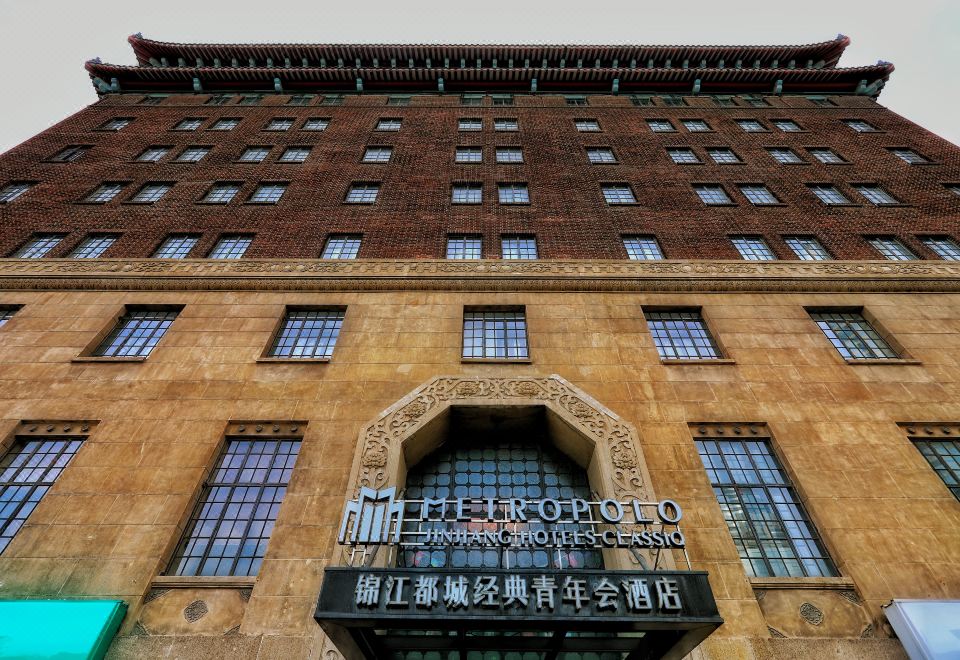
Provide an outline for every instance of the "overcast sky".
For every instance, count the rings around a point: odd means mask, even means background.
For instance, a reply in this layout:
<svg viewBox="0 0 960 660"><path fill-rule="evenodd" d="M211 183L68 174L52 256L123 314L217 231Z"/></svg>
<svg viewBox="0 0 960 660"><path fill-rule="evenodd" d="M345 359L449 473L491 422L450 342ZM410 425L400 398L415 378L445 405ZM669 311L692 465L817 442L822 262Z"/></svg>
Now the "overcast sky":
<svg viewBox="0 0 960 660"><path fill-rule="evenodd" d="M0 128L0 152L5 151L97 99L82 64L94 56L111 63L134 64L134 56L125 38L136 31L158 40L190 42L334 42L728 44L800 44L832 39L840 32L853 39L840 64L854 67L886 59L897 67L879 102L954 143L960 143L958 67L960 63L960 0L805 0L790 3L767 0L613 0L585 2L581 0L458 1L394 0L311 1L103 0L0 0L0 86L5 100Z"/></svg>

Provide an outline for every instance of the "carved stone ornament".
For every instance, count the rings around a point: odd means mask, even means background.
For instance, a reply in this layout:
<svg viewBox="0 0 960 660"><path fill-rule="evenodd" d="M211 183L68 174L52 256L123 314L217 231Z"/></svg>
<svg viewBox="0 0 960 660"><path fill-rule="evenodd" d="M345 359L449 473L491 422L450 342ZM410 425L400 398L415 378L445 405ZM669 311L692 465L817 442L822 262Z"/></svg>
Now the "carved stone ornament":
<svg viewBox="0 0 960 660"><path fill-rule="evenodd" d="M389 408L377 419L366 426L359 437L360 454L351 491L356 493L361 486L378 489L387 486L389 465L394 464L403 442L446 408L462 400L476 405L478 398L492 405L528 405L533 398L561 417L572 427L591 440L605 465L611 465L612 496L622 499L653 499L636 432L628 424L561 377L554 375L546 377L496 378L441 376L421 386Z"/></svg>
<svg viewBox="0 0 960 660"><path fill-rule="evenodd" d="M183 611L183 615L186 621L193 623L204 617L209 611L205 602L201 600L195 600L185 607Z"/></svg>
<svg viewBox="0 0 960 660"><path fill-rule="evenodd" d="M808 602L804 602L799 609L800 616L806 621L812 625L820 625L824 619L824 615L821 609Z"/></svg>

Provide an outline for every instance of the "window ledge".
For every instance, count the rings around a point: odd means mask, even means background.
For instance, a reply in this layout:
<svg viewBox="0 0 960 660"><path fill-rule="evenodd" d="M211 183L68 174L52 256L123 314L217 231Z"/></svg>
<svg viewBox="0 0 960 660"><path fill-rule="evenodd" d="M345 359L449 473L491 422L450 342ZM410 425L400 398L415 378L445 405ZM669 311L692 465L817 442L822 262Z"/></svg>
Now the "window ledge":
<svg viewBox="0 0 960 660"><path fill-rule="evenodd" d="M821 202L822 206L828 208L858 208L863 207L863 204L855 203L845 203L829 204Z"/></svg>
<svg viewBox="0 0 960 660"><path fill-rule="evenodd" d="M274 206L278 204L278 202L266 202L248 201L243 202L244 205L259 206Z"/></svg>
<svg viewBox="0 0 960 660"><path fill-rule="evenodd" d="M717 359L707 358L698 359L696 358L690 358L688 359L661 359L661 364L668 365L685 365L690 364L699 365L722 364L720 365L736 364L735 359L725 358L715 358Z"/></svg>
<svg viewBox="0 0 960 660"><path fill-rule="evenodd" d="M79 356L72 359L71 362L80 363L103 362L133 363L144 362L147 357L136 357L132 356L128 357L115 356Z"/></svg>
<svg viewBox="0 0 960 660"><path fill-rule="evenodd" d="M840 576L838 577L768 577L758 578L754 577L748 578L753 589L803 589L826 590L851 590L855 588L855 582L849 578Z"/></svg>
<svg viewBox="0 0 960 660"><path fill-rule="evenodd" d="M331 361L331 358L304 358L270 357L256 358L256 363L327 363Z"/></svg>
<svg viewBox="0 0 960 660"><path fill-rule="evenodd" d="M461 363L480 363L503 364L532 364L532 360L529 358L461 358Z"/></svg>
<svg viewBox="0 0 960 660"><path fill-rule="evenodd" d="M177 589L198 588L245 589L254 587L256 580L256 576L155 576L151 582L151 588Z"/></svg>
<svg viewBox="0 0 960 660"><path fill-rule="evenodd" d="M136 201L130 200L128 201L123 201L119 203L126 205L149 206L155 204L161 200L151 201Z"/></svg>
<svg viewBox="0 0 960 660"><path fill-rule="evenodd" d="M853 365L919 365L923 363L919 360L915 359L899 358L860 359L854 359L846 358L845 363Z"/></svg>
<svg viewBox="0 0 960 660"><path fill-rule="evenodd" d="M780 201L775 203L751 203L752 206L760 208L767 207L785 207L789 205Z"/></svg>

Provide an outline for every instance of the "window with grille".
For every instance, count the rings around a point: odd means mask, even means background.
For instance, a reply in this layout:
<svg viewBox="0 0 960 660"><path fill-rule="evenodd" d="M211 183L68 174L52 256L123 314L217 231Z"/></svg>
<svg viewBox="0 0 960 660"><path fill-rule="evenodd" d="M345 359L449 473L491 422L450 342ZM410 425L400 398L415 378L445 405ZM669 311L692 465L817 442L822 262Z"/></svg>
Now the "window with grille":
<svg viewBox="0 0 960 660"><path fill-rule="evenodd" d="M762 237L737 235L729 237L732 243L739 253L743 260L760 261L776 260L776 256Z"/></svg>
<svg viewBox="0 0 960 660"><path fill-rule="evenodd" d="M159 310L128 308L108 335L93 352L94 357L137 357L146 358L157 345L178 315L178 310Z"/></svg>
<svg viewBox="0 0 960 660"><path fill-rule="evenodd" d="M722 95L714 96L714 100L718 106L725 107L736 107L737 103L735 99L731 96Z"/></svg>
<svg viewBox="0 0 960 660"><path fill-rule="evenodd" d="M15 252L11 256L14 258L22 258L27 259L42 258L55 248L66 235L61 233L41 233L33 236Z"/></svg>
<svg viewBox="0 0 960 660"><path fill-rule="evenodd" d="M614 164L618 162L612 149L607 147L592 147L587 149L588 161L593 164Z"/></svg>
<svg viewBox="0 0 960 660"><path fill-rule="evenodd" d="M810 184L809 187L821 202L827 205L843 205L852 203L834 186L827 184Z"/></svg>
<svg viewBox="0 0 960 660"><path fill-rule="evenodd" d="M878 129L869 123L863 120L849 119L851 120L842 120L845 124L856 132L860 133L871 132L877 132Z"/></svg>
<svg viewBox="0 0 960 660"><path fill-rule="evenodd" d="M574 122L576 130L580 132L599 132L601 129L597 120L593 119L584 119L582 120L575 120Z"/></svg>
<svg viewBox="0 0 960 660"><path fill-rule="evenodd" d="M225 447L209 477L205 482L196 506L167 571L168 575L189 576L252 576L258 573L300 449L300 440L291 438L262 440L258 439L228 438Z"/></svg>
<svg viewBox="0 0 960 660"><path fill-rule="evenodd" d="M808 150L811 155L820 162L826 164L843 164L848 162L830 148L809 148Z"/></svg>
<svg viewBox="0 0 960 660"><path fill-rule="evenodd" d="M826 249L815 237L809 236L785 236L784 240L788 247L792 250L799 260L829 260L833 258Z"/></svg>
<svg viewBox="0 0 960 660"><path fill-rule="evenodd" d="M667 152L673 162L679 164L696 164L702 162L691 148L668 148Z"/></svg>
<svg viewBox="0 0 960 660"><path fill-rule="evenodd" d="M380 188L380 184L376 183L369 183L360 182L350 185L344 202L354 204L371 204L376 203Z"/></svg>
<svg viewBox="0 0 960 660"><path fill-rule="evenodd" d="M664 105L673 107L686 106L687 104L685 98L681 96L677 95L664 95L660 97Z"/></svg>
<svg viewBox="0 0 960 660"><path fill-rule="evenodd" d="M169 153L170 149L169 147L157 146L151 146L139 154L136 159L139 162L158 162L164 158Z"/></svg>
<svg viewBox="0 0 960 660"><path fill-rule="evenodd" d="M226 204L233 200L242 186L238 183L215 183L208 191L202 201L211 204Z"/></svg>
<svg viewBox="0 0 960 660"><path fill-rule="evenodd" d="M686 119L680 121L689 132L710 132L712 129L706 121L699 119Z"/></svg>
<svg viewBox="0 0 960 660"><path fill-rule="evenodd" d="M158 201L171 189L172 185L165 183L146 183L138 191L130 200L131 202L148 204L153 203Z"/></svg>
<svg viewBox="0 0 960 660"><path fill-rule="evenodd" d="M4 551L77 452L82 444L82 437L59 437L55 438L18 438L0 461L0 544L0 554Z"/></svg>
<svg viewBox="0 0 960 660"><path fill-rule="evenodd" d="M722 186L717 184L696 184L693 188L701 200L707 205L732 205L733 201Z"/></svg>
<svg viewBox="0 0 960 660"><path fill-rule="evenodd" d="M340 94L328 94L323 97L321 101L321 105L331 106L335 106L342 105L344 100L344 95Z"/></svg>
<svg viewBox="0 0 960 660"><path fill-rule="evenodd" d="M633 104L637 106L653 106L653 97L649 95L631 95L630 99Z"/></svg>
<svg viewBox="0 0 960 660"><path fill-rule="evenodd" d="M209 105L225 105L230 102L234 95L226 94L217 94L209 97L205 103Z"/></svg>
<svg viewBox="0 0 960 660"><path fill-rule="evenodd" d="M290 163L297 164L305 162L311 151L311 147L287 147L277 161L281 163Z"/></svg>
<svg viewBox="0 0 960 660"><path fill-rule="evenodd" d="M70 258L75 258L79 259L88 258L99 258L113 245L119 236L116 234L93 234L84 238L74 249L69 255Z"/></svg>
<svg viewBox="0 0 960 660"><path fill-rule="evenodd" d="M0 328L15 316L14 315L19 311L20 307L21 306L0 306Z"/></svg>
<svg viewBox="0 0 960 660"><path fill-rule="evenodd" d="M114 118L106 122L99 127L99 130L110 131L117 131L121 130L130 124L134 120L131 118Z"/></svg>
<svg viewBox="0 0 960 660"><path fill-rule="evenodd" d="M478 131L482 130L482 118L462 118L458 120L458 130L463 131Z"/></svg>
<svg viewBox="0 0 960 660"><path fill-rule="evenodd" d="M500 204L530 204L530 199L527 183L498 183L498 200Z"/></svg>
<svg viewBox="0 0 960 660"><path fill-rule="evenodd" d="M480 204L482 201L482 183L463 183L452 185L451 202L454 204Z"/></svg>
<svg viewBox="0 0 960 660"><path fill-rule="evenodd" d="M822 96L811 96L806 96L807 100L816 105L822 107L833 107L836 105L833 101L826 97Z"/></svg>
<svg viewBox="0 0 960 660"><path fill-rule="evenodd" d="M482 147L456 147L455 160L458 163L478 163L482 162Z"/></svg>
<svg viewBox="0 0 960 660"><path fill-rule="evenodd" d="M768 151L776 162L783 164L796 164L805 162L791 149L789 148L768 148Z"/></svg>
<svg viewBox="0 0 960 660"><path fill-rule="evenodd" d="M913 150L906 148L889 148L890 152L908 164L928 164L930 161L926 158Z"/></svg>
<svg viewBox="0 0 960 660"><path fill-rule="evenodd" d="M389 95L387 99L387 106L406 106L410 104L411 99L411 95Z"/></svg>
<svg viewBox="0 0 960 660"><path fill-rule="evenodd" d="M174 126L173 130L182 131L193 131L198 130L204 120L203 118L185 118Z"/></svg>
<svg viewBox="0 0 960 660"><path fill-rule="evenodd" d="M400 118L381 118L377 124L375 130L380 131L399 131L401 127L402 121Z"/></svg>
<svg viewBox="0 0 960 660"><path fill-rule="evenodd" d="M309 105L315 97L311 94L294 94L289 97L288 101L288 105L298 106L302 106Z"/></svg>
<svg viewBox="0 0 960 660"><path fill-rule="evenodd" d="M296 359L326 359L331 357L340 332L345 313L344 309L317 309L305 310L289 309L268 353L269 357Z"/></svg>
<svg viewBox="0 0 960 660"><path fill-rule="evenodd" d="M947 260L960 260L960 245L953 239L947 236L924 236L919 240L942 259Z"/></svg>
<svg viewBox="0 0 960 660"><path fill-rule="evenodd" d="M86 196L83 201L87 203L106 203L114 199L126 184L109 182L102 184Z"/></svg>
<svg viewBox="0 0 960 660"><path fill-rule="evenodd" d="M514 106L514 96L511 94L492 94L491 98L493 106Z"/></svg>
<svg viewBox="0 0 960 660"><path fill-rule="evenodd" d="M477 311L466 309L464 313L463 330L463 357L469 359L528 359L528 354L525 311Z"/></svg>
<svg viewBox="0 0 960 660"><path fill-rule="evenodd" d="M263 94L245 94L240 97L238 104L241 105L257 105L261 102L263 98Z"/></svg>
<svg viewBox="0 0 960 660"><path fill-rule="evenodd" d="M783 132L802 132L803 129L795 122L791 120L772 120L772 124L778 129Z"/></svg>
<svg viewBox="0 0 960 660"><path fill-rule="evenodd" d="M482 239L480 235L452 234L447 238L446 259L482 259Z"/></svg>
<svg viewBox="0 0 960 660"><path fill-rule="evenodd" d="M505 164L518 163L523 163L524 161L522 148L504 147L498 147L496 150L496 162Z"/></svg>
<svg viewBox="0 0 960 660"><path fill-rule="evenodd" d="M243 257L246 251L252 243L253 237L248 235L233 234L229 234L221 237L209 254L207 258L216 259L238 259Z"/></svg>
<svg viewBox="0 0 960 660"><path fill-rule="evenodd" d="M339 234L328 237L321 255L322 259L355 259L358 255L362 240L362 236L358 234Z"/></svg>
<svg viewBox="0 0 960 660"><path fill-rule="evenodd" d="M629 259L634 260L662 260L664 256L659 244L655 237L651 236L623 236L623 243Z"/></svg>
<svg viewBox="0 0 960 660"><path fill-rule="evenodd" d="M604 198L607 204L610 205L635 204L637 200L631 187L626 184L604 184L601 187Z"/></svg>
<svg viewBox="0 0 960 660"><path fill-rule="evenodd" d="M860 312L850 311L827 311L810 311L811 317L817 324L831 343L836 348L843 358L848 360L869 359L898 359L898 354L871 325Z"/></svg>
<svg viewBox="0 0 960 660"><path fill-rule="evenodd" d="M744 99L750 106L755 107L769 107L769 102L765 99L761 97L750 95L744 95Z"/></svg>
<svg viewBox="0 0 960 660"><path fill-rule="evenodd" d="M369 163L385 163L390 161L392 156L393 148L388 146L378 146L374 147L367 147L364 152L362 162Z"/></svg>
<svg viewBox="0 0 960 660"><path fill-rule="evenodd" d="M264 183L257 186L254 192L248 200L249 203L270 204L275 204L280 200L285 192L287 185L284 183Z"/></svg>
<svg viewBox="0 0 960 660"><path fill-rule="evenodd" d="M736 122L744 132L767 132L766 127L758 121L754 120L737 120Z"/></svg>
<svg viewBox="0 0 960 660"><path fill-rule="evenodd" d="M194 146L189 146L184 149L176 159L177 162L186 162L193 163L201 161L212 149L208 147Z"/></svg>
<svg viewBox="0 0 960 660"><path fill-rule="evenodd" d="M901 203L883 188L877 185L862 184L852 186L868 201L877 206L897 205Z"/></svg>
<svg viewBox="0 0 960 660"><path fill-rule="evenodd" d="M722 164L737 164L742 162L740 158L730 148L708 148L707 153L715 163Z"/></svg>
<svg viewBox="0 0 960 660"><path fill-rule="evenodd" d="M646 122L651 131L660 133L667 132L675 132L676 130L672 123L668 120L662 119L647 119Z"/></svg>
<svg viewBox="0 0 960 660"><path fill-rule="evenodd" d="M754 205L760 206L767 205L777 205L781 203L780 201L766 186L758 184L742 184L739 187L742 194Z"/></svg>
<svg viewBox="0 0 960 660"><path fill-rule="evenodd" d="M49 159L52 162L59 162L63 163L76 161L82 157L91 147L86 145L72 145L63 149Z"/></svg>
<svg viewBox="0 0 960 660"><path fill-rule="evenodd" d="M293 126L294 120L293 118L274 118L269 121L264 130L271 131L278 131L280 132L289 130Z"/></svg>
<svg viewBox="0 0 960 660"><path fill-rule="evenodd" d="M868 243L882 255L885 259L899 261L906 261L919 259L917 255L903 244L899 239L887 236L874 236L867 238Z"/></svg>
<svg viewBox="0 0 960 660"><path fill-rule="evenodd" d="M565 95L565 101L566 105L573 106L587 106L588 104L587 97L583 95Z"/></svg>
<svg viewBox="0 0 960 660"><path fill-rule="evenodd" d="M483 94L462 94L461 97L461 105L466 106L478 106L482 105L484 96Z"/></svg>
<svg viewBox="0 0 960 660"><path fill-rule="evenodd" d="M241 119L237 118L226 118L215 121L209 130L218 131L229 131L237 127Z"/></svg>
<svg viewBox="0 0 960 660"><path fill-rule="evenodd" d="M190 252L199 240L199 236L194 234L170 234L163 242L153 254L153 258L180 259L186 258Z"/></svg>
<svg viewBox="0 0 960 660"><path fill-rule="evenodd" d="M747 574L754 577L806 577L837 576L837 571L790 480L773 453L768 440L696 439L698 451Z"/></svg>
<svg viewBox="0 0 960 660"><path fill-rule="evenodd" d="M960 501L960 442L953 440L930 440L912 439L913 443L956 498Z"/></svg>
<svg viewBox="0 0 960 660"><path fill-rule="evenodd" d="M13 201L29 190L33 184L26 182L11 182L0 189L0 203L8 203Z"/></svg>
<svg viewBox="0 0 960 660"><path fill-rule="evenodd" d="M260 163L266 158L272 147L262 146L257 146L255 147L247 147L241 155L238 161L245 163Z"/></svg>
<svg viewBox="0 0 960 660"><path fill-rule="evenodd" d="M518 120L511 118L498 118L494 120L494 127L495 131L504 132L509 132L518 131Z"/></svg>
<svg viewBox="0 0 960 660"><path fill-rule="evenodd" d="M720 359L722 356L719 348L712 337L700 311L695 309L670 311L645 310L644 315L653 340L661 359Z"/></svg>
<svg viewBox="0 0 960 660"><path fill-rule="evenodd" d="M531 236L513 235L504 235L501 239L501 254L503 259L512 260L529 260L538 258L537 247L535 238Z"/></svg>
<svg viewBox="0 0 960 660"><path fill-rule="evenodd" d="M304 123L302 130L309 131L324 131L329 125L330 120L327 118L308 118Z"/></svg>
<svg viewBox="0 0 960 660"><path fill-rule="evenodd" d="M139 103L143 105L159 105L163 100L170 95L164 94L150 94L152 95L147 95L142 98Z"/></svg>

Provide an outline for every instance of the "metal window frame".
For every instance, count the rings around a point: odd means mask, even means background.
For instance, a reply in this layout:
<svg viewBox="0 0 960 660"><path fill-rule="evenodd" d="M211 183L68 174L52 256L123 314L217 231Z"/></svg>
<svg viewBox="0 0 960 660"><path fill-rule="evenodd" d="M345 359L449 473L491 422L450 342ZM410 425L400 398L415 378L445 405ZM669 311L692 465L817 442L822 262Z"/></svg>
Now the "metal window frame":
<svg viewBox="0 0 960 660"><path fill-rule="evenodd" d="M138 306L132 305L125 307L104 337L98 342L90 353L93 357L110 358L131 358L146 359L162 340L178 316L183 307L159 306Z"/></svg>
<svg viewBox="0 0 960 660"><path fill-rule="evenodd" d="M863 360L900 360L903 356L903 349L891 340L890 335L880 328L874 319L869 318L863 308L833 308L813 307L806 309L811 319L844 360L851 362Z"/></svg>
<svg viewBox="0 0 960 660"><path fill-rule="evenodd" d="M630 260L661 260L665 258L662 248L654 235L625 235L621 237L626 252Z"/></svg>
<svg viewBox="0 0 960 660"><path fill-rule="evenodd" d="M708 361L724 359L724 353L711 331L701 308L693 307L670 308L643 306L643 313L651 338L661 360L699 360Z"/></svg>
<svg viewBox="0 0 960 660"><path fill-rule="evenodd" d="M357 259L362 245L363 235L358 233L357 234L338 233L328 235L321 253L321 259ZM345 254L349 256L342 256Z"/></svg>
<svg viewBox="0 0 960 660"><path fill-rule="evenodd" d="M85 236L69 254L67 258L73 258L77 259L86 258L98 258L112 246L120 236L116 233L96 233Z"/></svg>
<svg viewBox="0 0 960 660"><path fill-rule="evenodd" d="M346 313L346 306L323 306L319 307L287 306L268 347L263 357L274 359L297 360L301 359L318 360L328 360L332 359Z"/></svg>
<svg viewBox="0 0 960 660"><path fill-rule="evenodd" d="M530 360L529 340L525 310L523 307L481 308L466 306L463 311L462 360Z"/></svg>

